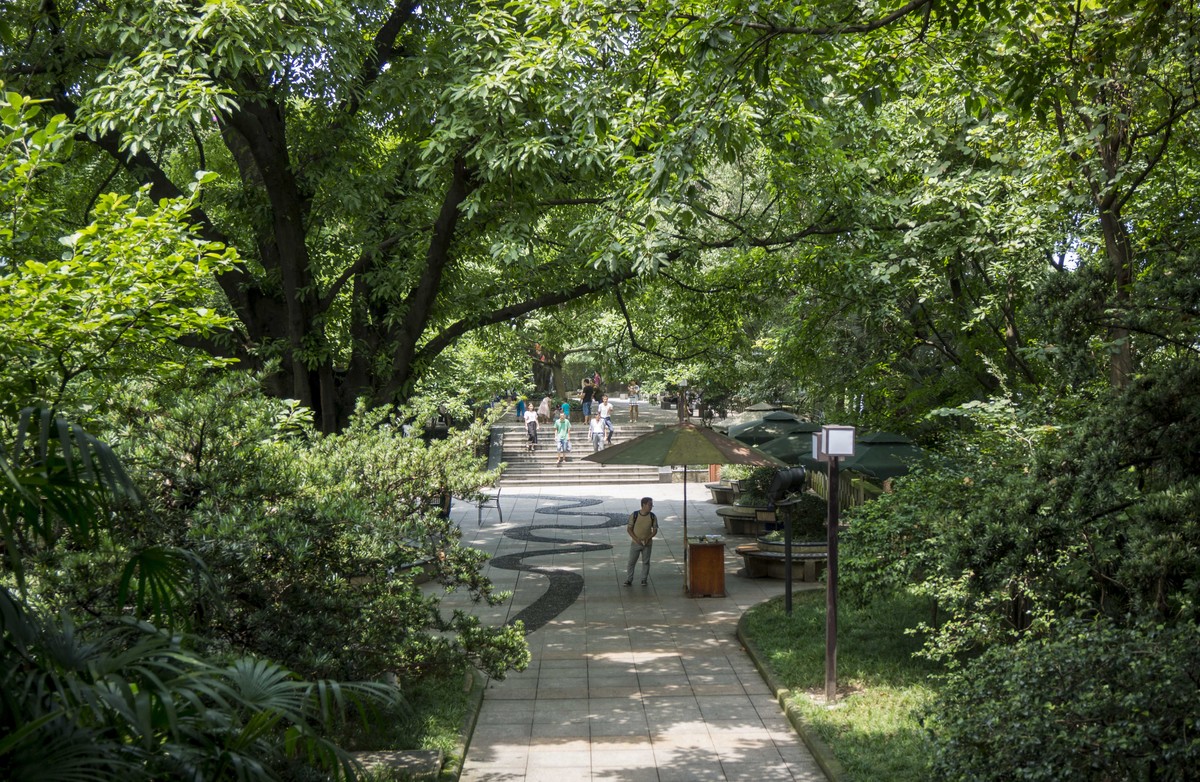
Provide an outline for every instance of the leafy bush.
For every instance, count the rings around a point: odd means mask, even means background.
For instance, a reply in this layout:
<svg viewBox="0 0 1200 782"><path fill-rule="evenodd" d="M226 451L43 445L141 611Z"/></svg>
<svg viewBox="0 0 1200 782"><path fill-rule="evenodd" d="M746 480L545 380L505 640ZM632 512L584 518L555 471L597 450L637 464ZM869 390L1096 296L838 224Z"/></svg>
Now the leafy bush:
<svg viewBox="0 0 1200 782"><path fill-rule="evenodd" d="M436 596L423 595L415 579L426 568L448 589L467 589L477 600L502 601L480 572L487 555L460 544L461 532L441 511L441 496L473 497L493 478L474 454L474 443L487 435L482 425L428 443L384 411L360 411L343 434L311 435L303 408L262 396L251 379L229 375L206 387L180 390L157 401L138 395L127 398L119 419L128 422L119 440L133 463L147 465L142 480L157 515L142 519L141 535L196 550L210 566L220 598L195 597L191 629L231 653L253 653L277 660L307 676L357 680L395 673L408 677L456 668L469 660L497 678L529 659L521 627L484 627L477 619L460 612L443 617Z"/></svg>
<svg viewBox="0 0 1200 782"><path fill-rule="evenodd" d="M958 668L930 726L942 748L940 777L951 779L1185 779L1196 763L1195 729L1197 610L1200 591L1200 367L1182 362L1149 370L1120 392L1102 396L1077 411L1061 406L1038 422L1029 406L1022 415L1006 402L977 403L964 408L975 427L958 440L951 459L897 482L895 493L854 511L843 550L841 595L870 602L910 581L937 602L938 616L930 624L925 653Z"/></svg>
<svg viewBox="0 0 1200 782"><path fill-rule="evenodd" d="M794 540L824 540L827 536L827 520L828 506L826 501L814 494L806 491L795 495L789 498L789 504L776 506L780 515L791 520Z"/></svg>
<svg viewBox="0 0 1200 782"><path fill-rule="evenodd" d="M265 780L283 778L307 765L323 770L322 778L355 778L352 759L323 736L325 729L342 715L349 703L370 699L398 705L397 694L389 685L304 681L269 661L242 658L219 664L182 647L180 638L141 623L117 621L78 626L63 617L49 622L31 612L7 590L0 589L0 680L7 695L0 706L0 729L5 737L0 758L0 776L6 779L105 780L147 780L172 778Z"/></svg>
<svg viewBox="0 0 1200 782"><path fill-rule="evenodd" d="M349 757L322 736L325 729L353 703L375 700L392 707L400 704L394 689L386 685L304 681L275 663L249 658L216 661L186 647L185 637L121 615L91 612L93 618L81 626L64 610L47 620L29 605L47 597L34 591L45 586L42 573L62 548L93 549L125 532L118 500L136 501L136 492L122 465L103 442L59 418L29 410L0 442L0 526L9 556L0 561L0 575L19 586L20 594L0 585L0 776L5 779L108 780L195 778L275 779L320 768L323 778L354 778L355 769ZM177 575L161 548L134 553L130 563L142 562L138 585L155 594L168 604L177 600ZM97 579L96 591L112 594L114 585ZM150 563L169 564L147 579Z"/></svg>
<svg viewBox="0 0 1200 782"><path fill-rule="evenodd" d="M1170 626L1141 624L1123 629L1103 620L1092 624L1066 622L1047 638L1027 638L1012 647L993 648L950 678L928 723L935 741L935 779L1007 782L1014 779L1082 782L1120 780L1193 780L1200 761L1196 705L1200 700L1200 628L1191 622Z"/></svg>
<svg viewBox="0 0 1200 782"><path fill-rule="evenodd" d="M865 598L911 579L937 599L944 621L937 629L930 651L947 656L1012 640L1028 630L1042 632L1061 617L1099 613L1120 622L1122 617L1147 614L1168 622L1194 618L1200 587L1200 426L1200 367L1177 367L1173 372L1149 372L1123 393L1049 425L1036 422L1032 410L1019 417L1012 406L999 403L968 408L977 428L964 437L940 464L897 481L895 493L853 511L845 543L843 594Z"/></svg>
<svg viewBox="0 0 1200 782"><path fill-rule="evenodd" d="M767 506L767 493L778 471L776 467L754 467L748 475L740 480L740 493L738 499L738 504L753 506Z"/></svg>
<svg viewBox="0 0 1200 782"><path fill-rule="evenodd" d="M747 465L742 465L734 464L732 465L727 465L722 468L721 474L723 479L731 481L735 480L739 481L746 478L751 474L752 468Z"/></svg>

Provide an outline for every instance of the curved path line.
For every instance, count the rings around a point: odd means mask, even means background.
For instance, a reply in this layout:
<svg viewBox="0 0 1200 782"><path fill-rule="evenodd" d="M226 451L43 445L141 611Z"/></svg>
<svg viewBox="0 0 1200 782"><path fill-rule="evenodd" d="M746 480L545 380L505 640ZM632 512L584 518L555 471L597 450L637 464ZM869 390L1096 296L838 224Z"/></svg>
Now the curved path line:
<svg viewBox="0 0 1200 782"><path fill-rule="evenodd" d="M546 576L549 581L547 589L542 595L505 623L511 625L518 621L524 621L526 635L531 634L559 615L574 603L583 591L584 579L580 574L566 569L531 565L523 560L533 557L567 553L611 550L612 546L605 543L576 542L570 545L506 555L492 559L492 566L501 569L536 573ZM505 530L504 536L520 541L559 544L557 539L538 536L534 530L543 529L600 530L625 526L628 516L625 512L581 513L585 516L607 517L606 521L597 525L580 527L557 524L533 525ZM564 503L536 509L534 513L549 513L601 504L604 500L587 498L549 497Z"/></svg>

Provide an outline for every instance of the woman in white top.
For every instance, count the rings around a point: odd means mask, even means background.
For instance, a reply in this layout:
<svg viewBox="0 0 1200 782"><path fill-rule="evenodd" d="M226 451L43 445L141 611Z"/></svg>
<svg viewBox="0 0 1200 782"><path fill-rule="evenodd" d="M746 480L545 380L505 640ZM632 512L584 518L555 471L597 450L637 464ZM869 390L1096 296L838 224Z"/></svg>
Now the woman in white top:
<svg viewBox="0 0 1200 782"><path fill-rule="evenodd" d="M528 407L524 415L524 421L526 426L528 443L527 444L527 450L531 452L535 450L537 443L537 437L539 422L538 423L539 413L530 407Z"/></svg>

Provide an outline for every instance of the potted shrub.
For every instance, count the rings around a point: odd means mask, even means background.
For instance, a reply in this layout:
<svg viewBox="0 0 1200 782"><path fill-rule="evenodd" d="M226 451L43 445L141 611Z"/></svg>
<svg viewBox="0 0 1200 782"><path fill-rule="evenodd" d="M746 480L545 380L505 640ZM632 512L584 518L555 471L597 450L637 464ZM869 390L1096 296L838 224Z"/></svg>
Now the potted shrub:
<svg viewBox="0 0 1200 782"><path fill-rule="evenodd" d="M739 494L736 504L753 507L766 507L768 503L767 493L778 471L777 467L757 467L750 470L748 475L739 481Z"/></svg>
<svg viewBox="0 0 1200 782"><path fill-rule="evenodd" d="M790 520L792 525L793 553L819 553L827 551L827 506L825 501L810 492L804 492L792 496L776 505L776 511L782 521ZM759 549L783 552L784 548L784 533L782 529L758 538Z"/></svg>
<svg viewBox="0 0 1200 782"><path fill-rule="evenodd" d="M740 491L740 481L746 478L750 475L751 469L748 465L724 465L722 472L722 480L730 485L734 490L736 500L736 493Z"/></svg>

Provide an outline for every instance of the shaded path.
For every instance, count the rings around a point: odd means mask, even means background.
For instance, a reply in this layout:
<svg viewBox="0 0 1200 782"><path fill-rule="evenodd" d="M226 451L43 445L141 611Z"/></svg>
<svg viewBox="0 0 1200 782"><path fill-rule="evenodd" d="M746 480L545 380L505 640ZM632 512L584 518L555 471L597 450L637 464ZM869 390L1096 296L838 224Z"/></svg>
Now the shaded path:
<svg viewBox="0 0 1200 782"><path fill-rule="evenodd" d="M525 562L527 558L577 552L595 552L613 549L609 544L580 541L563 547L558 539L536 535L536 529L602 530L625 526L627 515L623 512L582 513L583 516L606 517L606 521L596 525L579 527L560 524L533 525L503 531L504 537L528 543L554 543L556 548L531 550L497 557L491 561L491 566L499 569L535 573L545 576L549 581L546 592L505 623L510 625L518 621L524 621L526 634L533 633L561 614L579 598L584 586L584 579L580 574L566 569L532 565ZM547 497L565 503L537 508L534 513L557 513L561 511L601 504L599 499L556 497Z"/></svg>
<svg viewBox="0 0 1200 782"><path fill-rule="evenodd" d="M483 620L500 625L513 613L541 628L526 635L532 660L527 669L487 683L483 703L463 762L461 782L824 782L824 776L736 637L737 620L745 609L782 592L782 582L772 579L731 579L725 598L691 599L684 595L679 517L682 510L682 486L656 484L505 493L505 526L478 527L473 508L457 517L472 545L493 555L488 571L500 587L513 590L513 601L493 607L474 603L466 593L446 595L444 605L482 614ZM627 557L620 544L631 495L653 494L660 521L668 525L663 546L655 546L653 574L648 587L624 587L619 576ZM698 534L720 533L724 527L711 504L689 504L689 529ZM741 564L731 547L725 560L728 574ZM563 513L556 521L537 513Z"/></svg>

